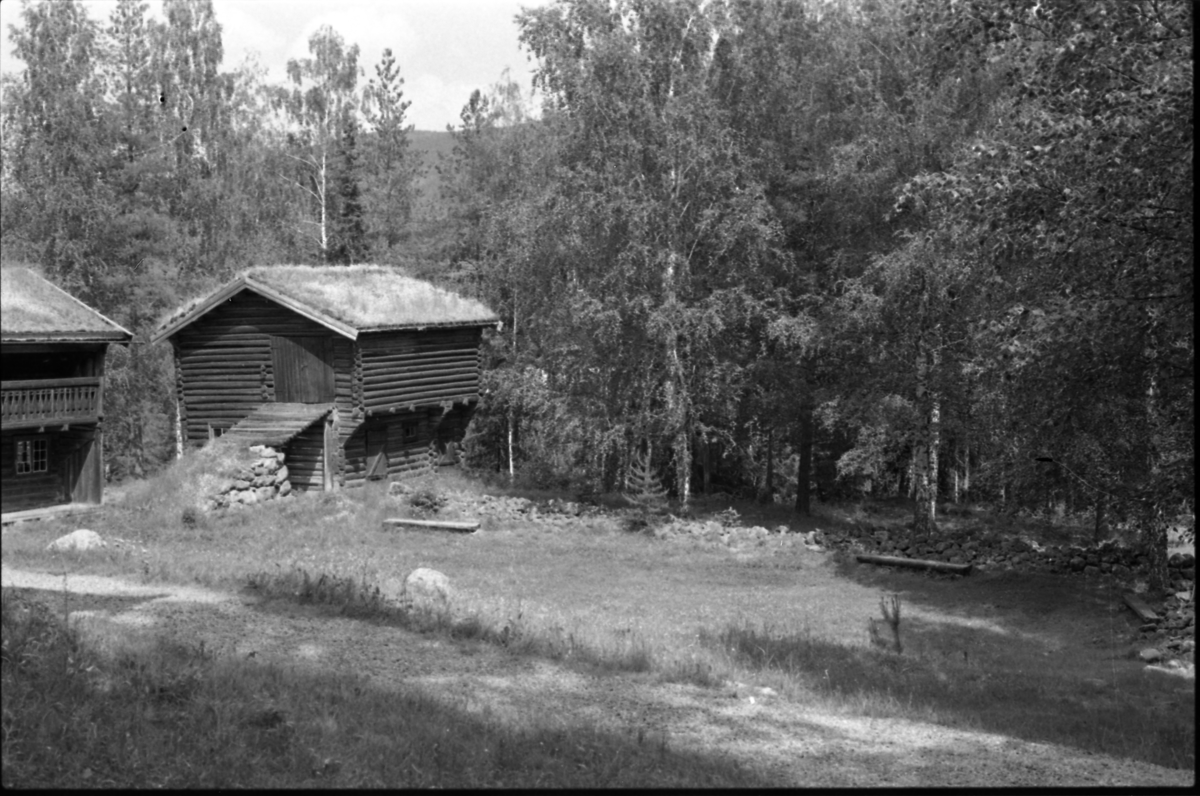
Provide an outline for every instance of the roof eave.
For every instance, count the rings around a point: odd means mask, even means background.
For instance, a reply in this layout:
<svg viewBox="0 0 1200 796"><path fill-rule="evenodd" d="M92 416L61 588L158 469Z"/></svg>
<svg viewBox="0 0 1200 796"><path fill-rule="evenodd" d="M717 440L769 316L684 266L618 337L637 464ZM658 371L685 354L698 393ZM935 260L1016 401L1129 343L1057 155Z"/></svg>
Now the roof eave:
<svg viewBox="0 0 1200 796"><path fill-rule="evenodd" d="M372 333L411 330L419 330L427 328L476 327L484 327L495 326L500 323L499 319L487 320L456 321L444 322L415 322L395 325L365 326L359 331L363 333Z"/></svg>
<svg viewBox="0 0 1200 796"><path fill-rule="evenodd" d="M62 332L30 333L7 333L0 336L0 343L34 343L57 342L84 343L112 343L126 345L132 341L132 334L123 331L108 333L85 332L81 333Z"/></svg>

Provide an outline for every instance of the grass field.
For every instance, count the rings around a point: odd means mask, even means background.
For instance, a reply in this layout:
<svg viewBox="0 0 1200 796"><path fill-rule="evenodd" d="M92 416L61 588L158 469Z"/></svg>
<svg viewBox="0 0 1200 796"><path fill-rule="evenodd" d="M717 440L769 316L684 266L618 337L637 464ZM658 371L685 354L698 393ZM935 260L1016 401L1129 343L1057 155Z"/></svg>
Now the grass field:
<svg viewBox="0 0 1200 796"><path fill-rule="evenodd" d="M412 626L416 619L374 595L396 595L406 573L422 565L447 573L456 588L455 613L423 626L458 643L489 643L515 627L523 641L513 653L548 658L594 671L633 672L716 687L733 680L773 688L784 697L858 715L902 717L1194 770L1194 685L1146 675L1134 659L1134 623L1115 595L1077 580L1011 573L984 573L953 579L877 569L770 537L761 545L733 551L626 532L618 520L604 515L549 524L488 520L475 535L383 530L380 519L407 509L378 486L328 495L309 495L222 516L184 516L175 499L186 486L170 473L137 487L86 526L133 543L90 554L49 554L46 543L79 525L34 522L4 532L3 561L10 566L52 572L134 575L148 582L195 583L233 591L253 583L266 594L327 604L328 611L356 611L374 621ZM73 640L34 610L13 611L5 600L5 774L35 770L44 735L63 728L33 722L20 699L42 704L10 664L10 638L46 636L32 648L68 659L107 671L148 668L169 685L187 673L193 683L174 712L181 740L200 733L231 757L189 761L187 770L168 762L182 751L158 740L151 749L118 744L128 754L145 755L141 784L320 785L322 761L296 750L316 748L296 738L284 741L255 724L265 688L292 715L320 715L331 699L348 706L365 699L360 685L331 676L319 683L248 670L194 650L136 650L106 657L72 650ZM356 710L338 709L363 726L339 739L333 760L354 760L363 785L525 786L586 784L760 785L730 761L696 760L653 745L604 736L553 740L554 728L531 728L517 735L411 697L402 712L421 714L481 744L447 745L417 726L400 727L374 694ZM879 616L879 597L886 593L901 597L903 655L870 646L866 619ZM830 509L802 523L784 508L734 504L748 521L800 530L836 525L845 515ZM407 736L420 761L407 768L383 763L369 739L393 738ZM122 700L76 687L61 675L62 700L81 699L79 710L121 710ZM78 785L84 768L99 776L83 755L69 773L36 784ZM456 475L433 488L480 492L482 486ZM95 726L136 726L141 712ZM251 767L238 743L271 765ZM114 693L137 684L126 676Z"/></svg>

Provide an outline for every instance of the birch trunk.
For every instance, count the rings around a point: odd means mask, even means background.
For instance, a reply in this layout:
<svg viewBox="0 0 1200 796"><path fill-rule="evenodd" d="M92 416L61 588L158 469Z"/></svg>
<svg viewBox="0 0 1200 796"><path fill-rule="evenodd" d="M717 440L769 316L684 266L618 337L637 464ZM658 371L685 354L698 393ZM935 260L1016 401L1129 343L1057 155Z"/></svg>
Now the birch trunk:
<svg viewBox="0 0 1200 796"><path fill-rule="evenodd" d="M926 535L936 531L936 512L938 457L938 445L940 441L940 399L930 384L937 361L936 349L931 350L924 339L918 344L916 400L922 414L914 458L915 475L914 534Z"/></svg>
<svg viewBox="0 0 1200 796"><path fill-rule="evenodd" d="M328 262L327 199L327 187L326 183L327 157L326 152L322 150L318 174L318 188L320 208L320 241L322 262Z"/></svg>

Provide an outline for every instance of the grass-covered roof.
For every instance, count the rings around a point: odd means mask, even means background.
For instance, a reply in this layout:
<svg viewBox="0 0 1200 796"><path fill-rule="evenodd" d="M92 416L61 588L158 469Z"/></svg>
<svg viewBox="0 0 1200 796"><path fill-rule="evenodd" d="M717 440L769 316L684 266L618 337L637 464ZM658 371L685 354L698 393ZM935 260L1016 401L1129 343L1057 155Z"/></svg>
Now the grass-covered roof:
<svg viewBox="0 0 1200 796"><path fill-rule="evenodd" d="M396 268L374 265L327 266L279 265L251 267L221 287L191 301L165 318L156 331L154 340L168 336L201 316L241 290L249 289L273 299L343 334L353 337L358 332L436 326L492 325L499 318L481 303L408 276Z"/></svg>
<svg viewBox="0 0 1200 796"><path fill-rule="evenodd" d="M7 341L127 341L132 337L130 332L53 284L29 268L23 266L7 265L0 269L0 339Z"/></svg>

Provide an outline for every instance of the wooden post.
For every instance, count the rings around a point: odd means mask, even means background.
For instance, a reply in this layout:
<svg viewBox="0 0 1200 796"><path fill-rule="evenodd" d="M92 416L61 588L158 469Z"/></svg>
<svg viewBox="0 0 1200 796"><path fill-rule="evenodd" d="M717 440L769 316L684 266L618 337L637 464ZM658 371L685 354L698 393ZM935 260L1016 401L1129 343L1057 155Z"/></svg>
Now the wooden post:
<svg viewBox="0 0 1200 796"><path fill-rule="evenodd" d="M426 530L444 530L468 533L478 531L480 523L476 522L465 522L422 520L403 518L387 518L382 521L384 530L405 527Z"/></svg>
<svg viewBox="0 0 1200 796"><path fill-rule="evenodd" d="M925 569L948 572L965 575L970 574L972 568L972 564L959 564L919 559L911 559L899 557L868 554L860 554L855 557L860 562L880 565L895 566L918 569Z"/></svg>
<svg viewBox="0 0 1200 796"><path fill-rule="evenodd" d="M323 491L333 491L335 487L335 482L333 470L333 452L336 436L333 431L333 410L326 417L323 424L323 448L322 463L323 467L322 486Z"/></svg>

